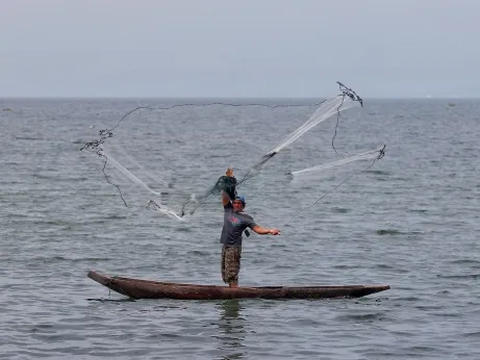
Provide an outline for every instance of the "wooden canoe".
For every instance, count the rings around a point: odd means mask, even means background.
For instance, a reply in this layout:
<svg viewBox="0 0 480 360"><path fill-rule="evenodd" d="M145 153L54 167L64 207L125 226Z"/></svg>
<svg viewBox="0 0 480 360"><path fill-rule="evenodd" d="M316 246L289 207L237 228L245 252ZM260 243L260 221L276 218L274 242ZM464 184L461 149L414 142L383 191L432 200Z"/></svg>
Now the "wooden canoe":
<svg viewBox="0 0 480 360"><path fill-rule="evenodd" d="M306 286L296 287L282 286L260 287L246 287L230 288L227 286L205 285L174 283L169 283L137 279L102 275L94 271L89 271L88 277L112 290L129 297L133 299L159 299L164 298L188 300L206 300L252 298L277 299L311 299L334 298L355 298L390 289L390 285L360 285L338 286Z"/></svg>

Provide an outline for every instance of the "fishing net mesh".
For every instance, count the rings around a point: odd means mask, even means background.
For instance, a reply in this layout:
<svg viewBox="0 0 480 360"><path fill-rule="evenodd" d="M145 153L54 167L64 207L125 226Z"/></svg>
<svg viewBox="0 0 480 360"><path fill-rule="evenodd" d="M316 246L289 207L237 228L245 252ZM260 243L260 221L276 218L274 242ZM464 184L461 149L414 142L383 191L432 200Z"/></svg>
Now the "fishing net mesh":
<svg viewBox="0 0 480 360"><path fill-rule="evenodd" d="M335 96L313 104L299 104L251 103L244 101L236 103L173 103L155 107L139 106L125 114L113 127L100 130L96 138L86 143L81 149L101 159L103 178L112 186L124 205L130 208L147 208L177 220L189 219L201 209L219 211L221 190L227 191L233 197L235 192L247 194L247 204L249 197L273 206L280 196L287 203L298 197L298 192L314 193L314 189L318 190L318 182L298 181L299 177L321 173L323 177L325 170L361 160L377 160L384 155L384 147L351 156L345 156L325 164L320 164L325 155L315 152L319 142L329 142L336 154L335 140L342 112L354 107L363 108L363 100L352 90L338 82L339 92ZM317 125L329 119L334 122L327 131L317 131ZM233 168L235 179L225 177L224 171L229 167ZM299 141L300 137L308 141Z"/></svg>

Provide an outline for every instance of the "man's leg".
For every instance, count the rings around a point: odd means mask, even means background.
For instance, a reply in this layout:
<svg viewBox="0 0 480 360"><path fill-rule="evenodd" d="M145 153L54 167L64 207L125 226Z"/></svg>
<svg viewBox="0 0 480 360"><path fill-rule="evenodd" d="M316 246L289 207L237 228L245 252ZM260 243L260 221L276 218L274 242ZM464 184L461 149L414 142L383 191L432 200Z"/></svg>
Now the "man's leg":
<svg viewBox="0 0 480 360"><path fill-rule="evenodd" d="M232 289L238 287L238 280L240 268L241 256L241 246L230 246L226 248L225 257L225 275L227 282Z"/></svg>
<svg viewBox="0 0 480 360"><path fill-rule="evenodd" d="M228 281L226 275L226 246L224 245L222 246L221 257L221 269L222 279L227 285Z"/></svg>

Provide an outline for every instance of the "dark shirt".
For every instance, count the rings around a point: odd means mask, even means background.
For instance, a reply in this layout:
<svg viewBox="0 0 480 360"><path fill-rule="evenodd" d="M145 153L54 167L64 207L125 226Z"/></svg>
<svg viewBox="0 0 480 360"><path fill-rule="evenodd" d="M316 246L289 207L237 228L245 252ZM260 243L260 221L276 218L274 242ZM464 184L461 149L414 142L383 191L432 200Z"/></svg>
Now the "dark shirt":
<svg viewBox="0 0 480 360"><path fill-rule="evenodd" d="M256 225L256 224L251 216L243 212L234 212L232 204L229 202L224 208L224 223L220 240L221 243L228 246L235 246L233 245L242 246L242 235L243 231L247 228L253 229Z"/></svg>

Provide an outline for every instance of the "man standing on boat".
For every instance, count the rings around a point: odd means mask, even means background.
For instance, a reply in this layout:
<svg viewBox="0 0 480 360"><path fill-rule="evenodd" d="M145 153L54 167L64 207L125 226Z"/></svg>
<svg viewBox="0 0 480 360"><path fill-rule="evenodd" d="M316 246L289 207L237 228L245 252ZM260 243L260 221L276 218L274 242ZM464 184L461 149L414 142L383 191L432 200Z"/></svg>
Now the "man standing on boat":
<svg viewBox="0 0 480 360"><path fill-rule="evenodd" d="M222 244L221 268L223 281L233 288L238 287L238 277L240 269L242 246L242 234L245 230L248 237L248 228L261 235L280 235L280 229L269 229L257 225L252 217L244 212L246 204L245 197L236 195L235 187L236 181L233 175L233 169L228 168L226 172L226 178L222 187L222 201L224 208L224 223L220 241Z"/></svg>

